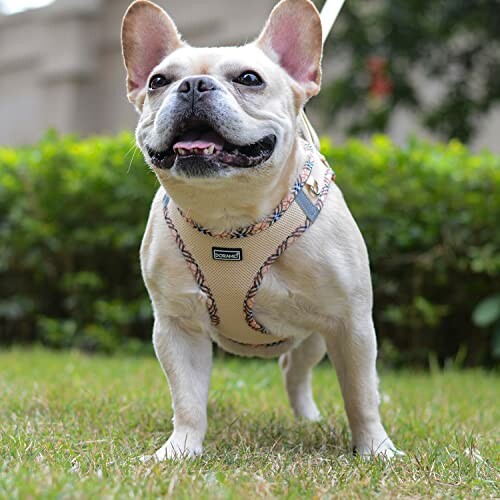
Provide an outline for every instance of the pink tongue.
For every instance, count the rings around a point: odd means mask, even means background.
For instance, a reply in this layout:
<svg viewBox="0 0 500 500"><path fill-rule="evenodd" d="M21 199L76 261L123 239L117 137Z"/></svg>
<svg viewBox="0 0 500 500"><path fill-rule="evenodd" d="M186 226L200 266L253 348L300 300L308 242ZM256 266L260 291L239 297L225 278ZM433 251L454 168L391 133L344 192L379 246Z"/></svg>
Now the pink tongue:
<svg viewBox="0 0 500 500"><path fill-rule="evenodd" d="M224 141L218 134L213 131L205 132L198 132L194 131L192 132L188 132L181 137L179 141L174 144L173 149L175 150L180 148L188 150L197 149L205 149L213 145L216 151L220 151L223 149Z"/></svg>

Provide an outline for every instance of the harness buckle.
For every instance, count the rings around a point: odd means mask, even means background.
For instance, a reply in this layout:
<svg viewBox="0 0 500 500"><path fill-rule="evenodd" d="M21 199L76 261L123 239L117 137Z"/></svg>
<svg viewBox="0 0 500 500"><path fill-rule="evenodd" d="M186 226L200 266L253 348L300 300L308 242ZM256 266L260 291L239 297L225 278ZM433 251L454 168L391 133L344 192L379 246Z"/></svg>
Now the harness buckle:
<svg viewBox="0 0 500 500"><path fill-rule="evenodd" d="M320 194L320 190L318 181L314 178L312 174L310 174L308 180L307 178L306 184L308 187L310 192L314 194L315 196L319 196Z"/></svg>

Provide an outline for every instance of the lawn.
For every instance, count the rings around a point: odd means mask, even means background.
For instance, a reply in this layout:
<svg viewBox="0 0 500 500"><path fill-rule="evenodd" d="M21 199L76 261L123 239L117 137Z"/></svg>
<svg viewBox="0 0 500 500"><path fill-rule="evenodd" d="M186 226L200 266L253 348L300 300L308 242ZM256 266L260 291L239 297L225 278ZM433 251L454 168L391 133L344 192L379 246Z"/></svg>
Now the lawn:
<svg viewBox="0 0 500 500"><path fill-rule="evenodd" d="M347 423L337 382L330 365L325 362L315 370L315 392L324 420L316 425L294 421L286 400L277 363L257 360L216 359L209 402L209 429L202 458L186 463L142 464L137 457L153 451L163 443L171 430L172 413L167 384L156 360L148 357L90 357L75 353L55 353L37 349L4 351L0 356L0 498L98 498L107 497L128 498L169 496L177 498L334 497L403 496L499 497L499 410L500 376L480 371L446 371L437 373L381 372L382 415L389 434L407 456L388 463L381 460L365 462L349 453Z"/></svg>

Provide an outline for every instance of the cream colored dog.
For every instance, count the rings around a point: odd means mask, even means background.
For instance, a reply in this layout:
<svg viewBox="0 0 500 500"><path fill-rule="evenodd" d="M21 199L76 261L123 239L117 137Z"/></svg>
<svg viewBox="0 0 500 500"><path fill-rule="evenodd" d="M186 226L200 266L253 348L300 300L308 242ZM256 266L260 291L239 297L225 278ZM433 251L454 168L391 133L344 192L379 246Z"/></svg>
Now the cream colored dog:
<svg viewBox="0 0 500 500"><path fill-rule="evenodd" d="M243 227L265 218L287 194L303 167L305 151L301 146L299 114L308 99L319 92L321 76L321 23L318 13L310 0L283 0L277 4L257 41L240 47L194 48L182 41L172 20L162 9L149 1L139 0L130 5L123 22L122 39L129 98L141 115L135 138L161 185L153 201L141 249L142 273L153 304L155 321L153 335L154 348L169 382L173 402L174 430L167 442L154 455L158 459L199 456L207 427L207 402L214 340L224 349L243 356L279 356L289 400L296 416L315 421L320 417L311 390L312 368L328 353L337 371L352 432L352 445L359 454L392 456L396 451L379 418L376 365L376 340L372 317L372 292L368 256L364 242L339 189L332 183L322 213L301 238L285 251L264 276L253 307L254 316L282 343L258 347L235 343L222 336L206 311L207 294L199 287L165 221L162 204L165 192L193 221L215 233Z"/></svg>

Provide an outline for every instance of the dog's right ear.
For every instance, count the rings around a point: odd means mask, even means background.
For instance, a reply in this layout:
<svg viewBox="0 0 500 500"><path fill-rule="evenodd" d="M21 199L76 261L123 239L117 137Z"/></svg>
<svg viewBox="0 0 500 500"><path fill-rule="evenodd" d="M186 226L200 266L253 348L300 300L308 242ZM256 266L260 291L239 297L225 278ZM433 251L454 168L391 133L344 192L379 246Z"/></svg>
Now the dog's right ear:
<svg viewBox="0 0 500 500"><path fill-rule="evenodd" d="M122 24L122 52L127 72L127 94L129 101L135 105L138 110L142 109L150 73L167 55L184 45L173 21L162 8L147 0L137 0L130 5L124 17Z"/></svg>

